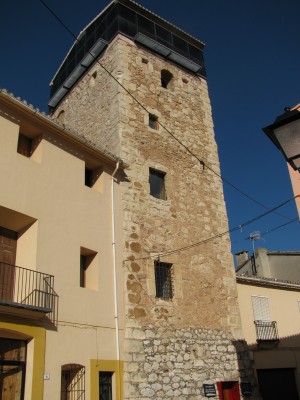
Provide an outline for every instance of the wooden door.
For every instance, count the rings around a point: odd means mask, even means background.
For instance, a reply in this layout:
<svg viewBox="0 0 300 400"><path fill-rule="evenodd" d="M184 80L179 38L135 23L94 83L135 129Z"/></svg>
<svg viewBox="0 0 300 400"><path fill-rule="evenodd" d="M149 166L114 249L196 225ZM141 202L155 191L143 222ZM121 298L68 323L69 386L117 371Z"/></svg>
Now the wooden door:
<svg viewBox="0 0 300 400"><path fill-rule="evenodd" d="M13 301L14 290L15 270L14 265L15 267L16 253L17 241L18 233L1 227L0 228L0 300Z"/></svg>
<svg viewBox="0 0 300 400"><path fill-rule="evenodd" d="M22 379L23 371L22 366L8 365L2 365L0 372L0 380L1 400L22 400Z"/></svg>
<svg viewBox="0 0 300 400"><path fill-rule="evenodd" d="M0 338L0 400L24 400L25 373L26 359L26 342L22 340L16 340L12 339Z"/></svg>

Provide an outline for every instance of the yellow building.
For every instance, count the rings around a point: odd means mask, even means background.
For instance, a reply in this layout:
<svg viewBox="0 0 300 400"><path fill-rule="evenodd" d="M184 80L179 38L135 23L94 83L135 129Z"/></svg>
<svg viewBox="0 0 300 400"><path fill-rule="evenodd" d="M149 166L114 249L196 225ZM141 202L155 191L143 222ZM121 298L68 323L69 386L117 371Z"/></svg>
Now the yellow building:
<svg viewBox="0 0 300 400"><path fill-rule="evenodd" d="M252 354L252 359L255 369L261 395L264 400L279 400L283 399L294 400L299 399L300 389L300 324L299 320L300 304L300 272L299 268L300 252L269 252L265 249L257 249L253 258L248 258L245 252L239 253L239 265L237 271L237 283L239 304L243 329L246 341Z"/></svg>
<svg viewBox="0 0 300 400"><path fill-rule="evenodd" d="M120 215L116 212L112 216L111 209L119 210L119 197L118 170L120 164L117 160L19 100L1 90L0 97L0 182L1 188L0 217L0 331L1 399L69 399L73 392L81 393L81 398L99 398L99 382L112 382L111 386L117 399L121 397L122 349L120 345L123 329L122 307L117 307L122 294L122 284L116 282L117 266L121 266L120 257L114 244L120 241L121 234L118 228Z"/></svg>

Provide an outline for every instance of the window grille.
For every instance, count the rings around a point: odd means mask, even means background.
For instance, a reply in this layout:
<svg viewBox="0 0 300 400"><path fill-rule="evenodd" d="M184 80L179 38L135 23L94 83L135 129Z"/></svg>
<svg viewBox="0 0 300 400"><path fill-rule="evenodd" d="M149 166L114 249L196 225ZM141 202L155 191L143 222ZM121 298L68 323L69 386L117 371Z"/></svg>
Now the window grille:
<svg viewBox="0 0 300 400"><path fill-rule="evenodd" d="M85 367L81 365L75 364L69 364L62 366L61 377L61 400L85 400Z"/></svg>
<svg viewBox="0 0 300 400"><path fill-rule="evenodd" d="M156 293L156 297L164 299L172 299L173 297L173 271L172 264L158 261L155 261L154 268L155 266L155 275Z"/></svg>
<svg viewBox="0 0 300 400"><path fill-rule="evenodd" d="M112 400L112 378L113 372L101 372L103 371L99 372L99 388L100 400Z"/></svg>

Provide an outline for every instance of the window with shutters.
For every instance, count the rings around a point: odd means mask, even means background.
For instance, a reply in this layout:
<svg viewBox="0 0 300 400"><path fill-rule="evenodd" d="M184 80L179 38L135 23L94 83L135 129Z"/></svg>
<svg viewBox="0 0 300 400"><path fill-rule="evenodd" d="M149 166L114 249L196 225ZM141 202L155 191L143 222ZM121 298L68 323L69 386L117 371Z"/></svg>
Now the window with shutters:
<svg viewBox="0 0 300 400"><path fill-rule="evenodd" d="M254 318L254 320L266 321L270 321L271 320L269 308L269 300L267 297L259 296L252 296L252 303Z"/></svg>
<svg viewBox="0 0 300 400"><path fill-rule="evenodd" d="M16 251L17 245L18 233L0 226L0 300L13 301L14 297L15 275L15 269Z"/></svg>
<svg viewBox="0 0 300 400"><path fill-rule="evenodd" d="M256 330L257 342L268 341L274 341L278 342L277 322L271 320L270 312L269 307L269 298L262 296L252 296L252 303L254 318L254 322Z"/></svg>

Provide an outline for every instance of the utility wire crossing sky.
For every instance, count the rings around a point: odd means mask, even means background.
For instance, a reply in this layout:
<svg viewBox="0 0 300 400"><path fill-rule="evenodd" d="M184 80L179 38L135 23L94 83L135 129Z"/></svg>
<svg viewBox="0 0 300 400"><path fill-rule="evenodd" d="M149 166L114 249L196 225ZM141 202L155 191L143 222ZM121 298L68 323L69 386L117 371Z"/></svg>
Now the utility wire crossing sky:
<svg viewBox="0 0 300 400"><path fill-rule="evenodd" d="M292 196L286 165L280 153L262 132L262 127L270 124L286 105L293 105L300 101L299 77L300 55L297 51L298 19L300 4L299 0L287 0L284 4L279 0L261 2L257 0L241 4L239 0L202 2L177 0L175 8L173 0L156 1L140 0L140 4L206 43L205 53L206 67L208 74L208 85L211 97L216 136L221 162L221 177L224 183L225 197L230 226L234 226L260 213L261 209L271 210L273 206ZM0 18L0 37L3 53L7 55L2 62L3 70L0 79L0 85L43 110L49 97L47 86L77 36L74 32L80 32L109 2L102 0L88 0L83 4L74 5L70 0L62 2L55 0L28 0L25 4L20 0L16 0L14 6L5 2ZM243 232L237 231L231 233L233 253L252 246L244 240L249 237L252 230L268 233L266 241L257 244L270 250L299 250L300 227L294 203L290 202L287 206L256 221L256 225ZM212 168L205 161L195 157L205 170ZM191 155L196 156L177 138L163 126ZM60 20L60 27L53 17L54 13ZM9 29L13 20L14 30ZM20 12L16 15L16 6Z"/></svg>

